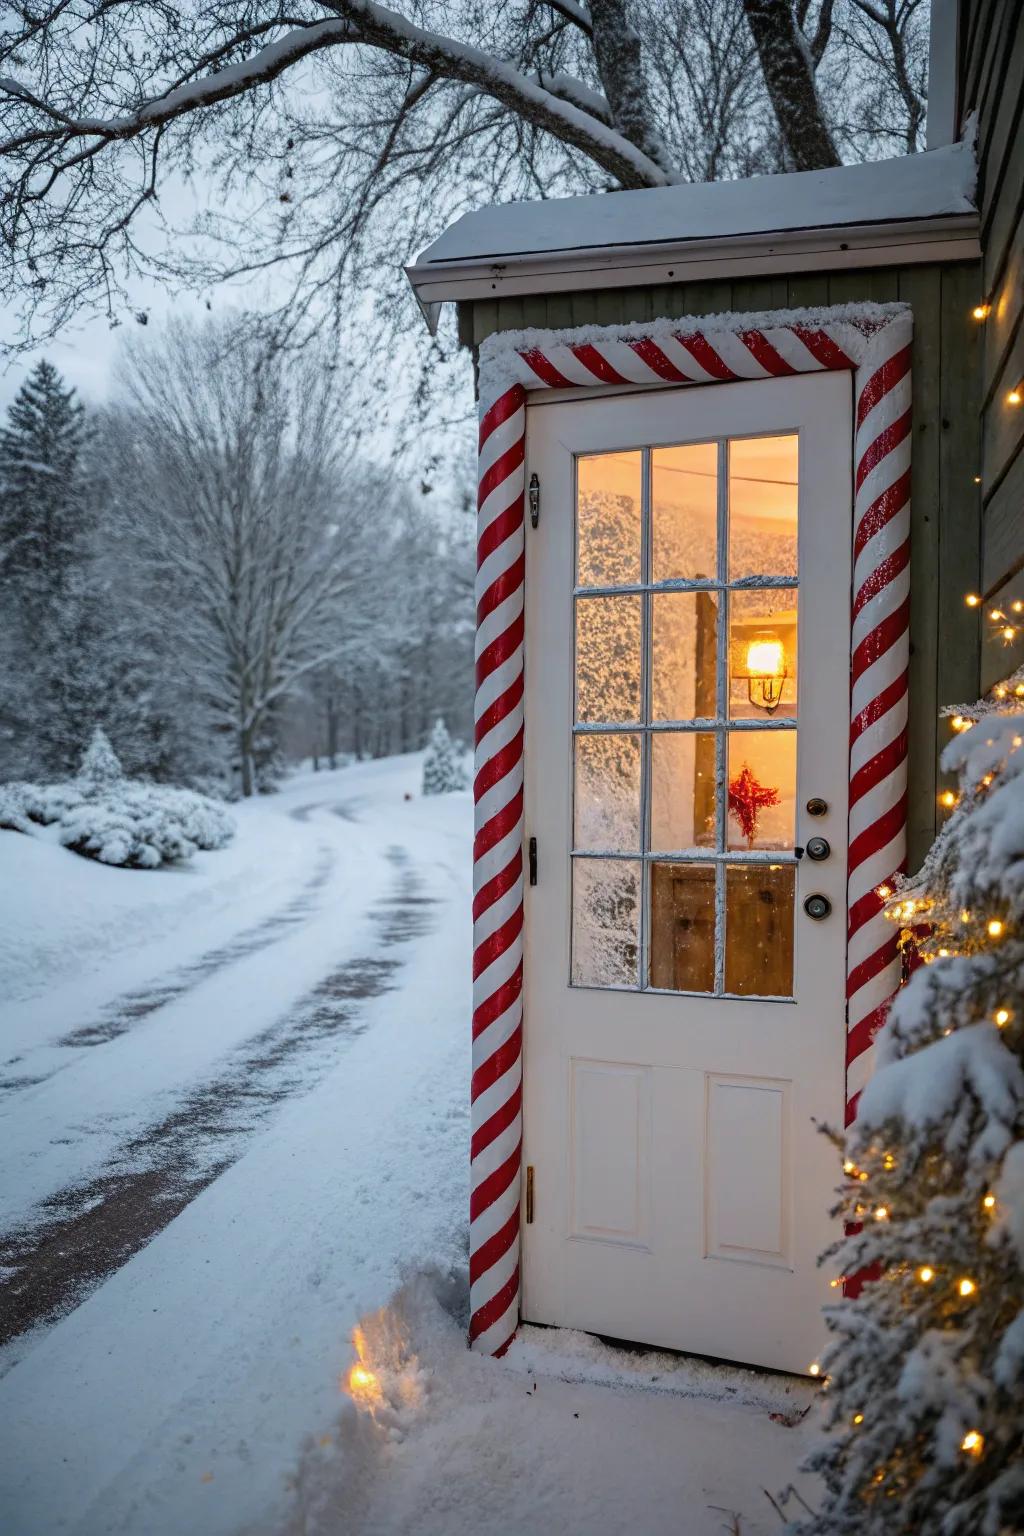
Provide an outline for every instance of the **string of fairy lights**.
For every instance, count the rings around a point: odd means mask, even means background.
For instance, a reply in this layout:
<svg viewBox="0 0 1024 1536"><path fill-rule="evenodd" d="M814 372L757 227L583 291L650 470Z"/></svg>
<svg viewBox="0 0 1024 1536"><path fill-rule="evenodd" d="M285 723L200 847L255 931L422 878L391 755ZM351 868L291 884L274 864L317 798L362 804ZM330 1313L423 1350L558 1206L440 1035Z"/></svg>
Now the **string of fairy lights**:
<svg viewBox="0 0 1024 1536"><path fill-rule="evenodd" d="M927 926L932 903L918 896L900 900L891 885L878 886L877 895L886 903L885 916L901 926L900 948L913 948L917 959L925 964L1000 944L1008 936L1008 923L1002 916L961 910L933 950L921 948L921 931L934 940L934 930ZM950 1298L957 1306L974 1305L979 1297L979 1283L972 1275L943 1272L936 1264L924 1263L906 1271L918 1285L948 1287ZM991 607L986 615L993 636L1008 646L1024 634L1024 600L1015 598L1004 607ZM989 690L990 700L1005 707L1001 714L1024 710L1024 669L1019 668ZM852 1213L858 1221L889 1222L892 1213L885 1203L855 1202ZM986 713L986 702L948 717L954 733L970 731ZM964 1456L976 1459L984 1455L986 1439L982 1428L972 1427L963 1434L959 1448ZM1001 1032L1013 1023L1016 1013L1007 1002L993 1009L991 1020ZM847 1157L842 1170L851 1182L866 1185L872 1175ZM999 1210L996 1195L988 1190L979 1200L982 1219L993 1219ZM951 789L943 789L937 797L942 808L952 813L960 806L961 796ZM998 775L988 771L970 793L975 798L985 795ZM820 1361L809 1365L809 1374L827 1388L831 1377L823 1375ZM881 1168L887 1172L896 1168L896 1156L886 1149L881 1155ZM965 597L967 608L980 609L985 601L974 592ZM1010 754L1024 747L1024 732L1009 739ZM865 1423L865 1414L860 1410L852 1415L851 1424L856 1429ZM873 1474L873 1481L881 1486L887 1476L884 1466ZM842 1275L830 1280L832 1289L843 1287L849 1277ZM1024 398L1024 381L1021 382L1021 399L1009 401L1018 405ZM988 311L982 314L975 310L975 318L984 319Z"/></svg>

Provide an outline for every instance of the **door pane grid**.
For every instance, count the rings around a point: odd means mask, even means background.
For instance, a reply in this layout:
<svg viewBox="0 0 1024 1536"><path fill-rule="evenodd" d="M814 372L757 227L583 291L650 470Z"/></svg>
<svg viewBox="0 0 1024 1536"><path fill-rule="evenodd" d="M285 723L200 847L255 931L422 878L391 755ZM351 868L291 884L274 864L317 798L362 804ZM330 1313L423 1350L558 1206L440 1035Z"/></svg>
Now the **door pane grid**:
<svg viewBox="0 0 1024 1536"><path fill-rule="evenodd" d="M751 473L739 473L737 529L731 527L730 439L697 445L715 480L713 519L708 482L702 508L671 507L671 517L655 505L654 456L692 451L651 449L577 459L576 578L573 595L577 649L573 734L582 750L585 739L627 733L639 746L638 847L602 838L574 838L573 867L589 865L600 884L583 883L601 896L593 911L574 895L572 982L576 985L737 996L792 996L792 913L796 859L792 849L795 782L773 817L782 792L769 781L794 762L796 711L778 711L778 703L795 704L797 573L757 575L760 554L795 567L795 434L778 439L783 465L792 457L793 478L769 473L780 457L771 439L741 440ZM585 583L596 565L581 549L585 521L610 546L608 532L625 528L638 545L603 563L624 574L632 567L641 579L599 586ZM602 720L603 709L581 704L581 664L593 698L595 667L580 661L581 633L599 636L593 655L606 672L605 697L639 703L639 719ZM639 657L630 665L611 619L615 600L639 599ZM623 754L612 739L604 750L609 804L622 795ZM654 742L690 735L695 743L682 758L660 758L659 789L654 786ZM757 648L778 658L776 683L751 676ZM576 959L604 950L615 957L597 973ZM706 669L708 645L714 646L714 714L707 713L712 678ZM615 902L615 867L632 890ZM654 580L654 522L658 520L659 581ZM601 464L616 461L607 489L602 487ZM670 847L673 832L690 833L689 845ZM673 561L690 564L692 575L671 575ZM659 640L655 634L654 599L671 606L659 610ZM760 816L771 824L774 842L763 829L756 847ZM706 570L712 536L716 545L713 575ZM730 597L741 596L733 633ZM655 795L661 796L657 839L654 826ZM761 496L768 500L768 522L760 516ZM652 697L657 657L659 698ZM764 754L771 738L782 751ZM621 494L624 473L633 497ZM713 747L713 786L707 750ZM692 778L692 796L679 791ZM737 668L737 647L748 659Z"/></svg>

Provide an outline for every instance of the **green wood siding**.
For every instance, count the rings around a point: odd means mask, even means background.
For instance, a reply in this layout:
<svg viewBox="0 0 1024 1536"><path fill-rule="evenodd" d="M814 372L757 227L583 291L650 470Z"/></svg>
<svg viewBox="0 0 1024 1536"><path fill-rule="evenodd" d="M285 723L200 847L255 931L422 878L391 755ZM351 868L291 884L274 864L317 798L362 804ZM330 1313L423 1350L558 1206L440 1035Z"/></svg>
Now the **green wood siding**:
<svg viewBox="0 0 1024 1536"><path fill-rule="evenodd" d="M1024 51L1024 0L962 0L960 95L961 115L977 112L979 173L978 195L983 256L980 294L992 308L983 327L980 400L982 454L983 590L996 606L1024 596L1024 408L1009 406L1006 395L1024 376ZM981 680L986 687L1024 660L1024 639L1007 649L998 639L985 637Z"/></svg>
<svg viewBox="0 0 1024 1536"><path fill-rule="evenodd" d="M979 467L979 328L969 315L980 291L980 272L973 263L759 278L480 301L460 307L460 336L474 349L490 334L527 325L554 328L596 323L612 325L637 320L854 302L904 300L913 306L915 320L912 533L910 780L908 825L911 866L916 868L936 833L938 791L942 786L937 759L950 734L948 725L938 719L940 705L971 700L979 690L980 645L978 615L965 607L964 595L981 583Z"/></svg>

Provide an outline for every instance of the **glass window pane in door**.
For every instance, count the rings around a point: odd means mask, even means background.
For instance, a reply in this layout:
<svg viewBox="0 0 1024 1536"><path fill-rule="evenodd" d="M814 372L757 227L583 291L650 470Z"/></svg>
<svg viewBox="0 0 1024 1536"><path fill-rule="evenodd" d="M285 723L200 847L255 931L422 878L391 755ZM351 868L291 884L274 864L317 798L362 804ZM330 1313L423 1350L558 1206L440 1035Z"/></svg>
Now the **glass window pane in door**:
<svg viewBox="0 0 1024 1536"><path fill-rule="evenodd" d="M725 985L726 993L742 996L791 997L793 993L795 866L791 865L728 865L725 870L726 886Z"/></svg>
<svg viewBox="0 0 1024 1536"><path fill-rule="evenodd" d="M585 851L640 852L640 783L641 753L639 736L604 732L592 735L577 735L575 746L574 847Z"/></svg>
<svg viewBox="0 0 1024 1536"><path fill-rule="evenodd" d="M729 580L735 581L754 576L796 577L797 568L798 437L794 435L732 440L729 444Z"/></svg>
<svg viewBox="0 0 1024 1536"><path fill-rule="evenodd" d="M580 598L576 600L576 660L577 720L582 723L639 723L641 714L641 598L637 596Z"/></svg>
<svg viewBox="0 0 1024 1536"><path fill-rule="evenodd" d="M771 731L732 731L728 738L728 800L727 847L731 850L791 850L795 842L796 810L797 733L792 730Z"/></svg>
<svg viewBox="0 0 1024 1536"><path fill-rule="evenodd" d="M631 585L641 580L641 484L642 454L633 452L581 456L577 461L577 584L582 587Z"/></svg>
<svg viewBox="0 0 1024 1536"><path fill-rule="evenodd" d="M775 715L796 717L798 704L797 588L732 591L729 600L729 716L734 719L767 719Z"/></svg>
<svg viewBox="0 0 1024 1536"><path fill-rule="evenodd" d="M716 712L717 598L714 593L701 592L654 594L651 599L651 688L652 720L674 721L714 717Z"/></svg>
<svg viewBox="0 0 1024 1536"><path fill-rule="evenodd" d="M717 568L717 468L718 448L714 442L653 449L651 454L652 496L651 525L651 580L656 583L674 579L714 579Z"/></svg>
<svg viewBox="0 0 1024 1536"><path fill-rule="evenodd" d="M715 865L655 862L650 865L650 898L649 985L654 988L676 991L713 992L715 976Z"/></svg>
<svg viewBox="0 0 1024 1536"><path fill-rule="evenodd" d="M698 847L715 847L715 735L703 732L653 732L651 739L650 849L656 852L676 852Z"/></svg>
<svg viewBox="0 0 1024 1536"><path fill-rule="evenodd" d="M572 861L572 944L571 981L578 986L637 988L639 980L640 863L636 861L577 858Z"/></svg>

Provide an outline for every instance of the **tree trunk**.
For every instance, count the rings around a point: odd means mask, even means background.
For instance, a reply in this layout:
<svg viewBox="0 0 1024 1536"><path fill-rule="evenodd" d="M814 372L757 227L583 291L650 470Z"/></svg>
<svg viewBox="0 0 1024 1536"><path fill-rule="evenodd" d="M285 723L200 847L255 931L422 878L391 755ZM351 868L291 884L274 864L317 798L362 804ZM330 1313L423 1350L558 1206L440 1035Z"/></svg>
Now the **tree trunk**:
<svg viewBox="0 0 1024 1536"><path fill-rule="evenodd" d="M590 0L589 8L592 30L593 50L605 97L609 106L614 127L658 165L671 170L664 145L652 122L649 106L649 93L642 66L640 37L629 21L628 0Z"/></svg>
<svg viewBox="0 0 1024 1536"><path fill-rule="evenodd" d="M253 731L251 726L247 727L243 725L239 731L240 772L241 782L241 791L243 798L250 798L254 794L255 782L253 758Z"/></svg>
<svg viewBox="0 0 1024 1536"><path fill-rule="evenodd" d="M766 85L787 150L797 170L823 169L841 164L818 97L810 51L796 21L790 0L744 0L744 9L758 53Z"/></svg>

